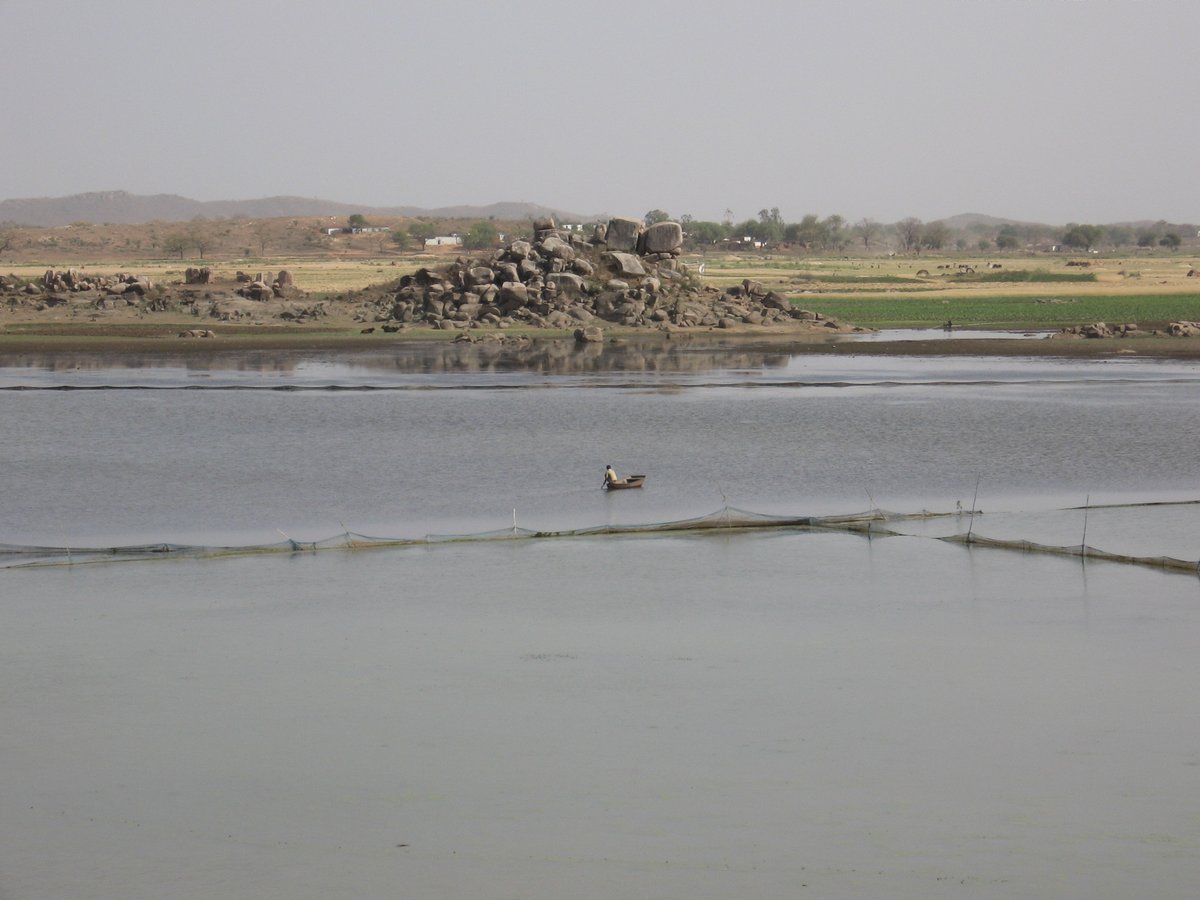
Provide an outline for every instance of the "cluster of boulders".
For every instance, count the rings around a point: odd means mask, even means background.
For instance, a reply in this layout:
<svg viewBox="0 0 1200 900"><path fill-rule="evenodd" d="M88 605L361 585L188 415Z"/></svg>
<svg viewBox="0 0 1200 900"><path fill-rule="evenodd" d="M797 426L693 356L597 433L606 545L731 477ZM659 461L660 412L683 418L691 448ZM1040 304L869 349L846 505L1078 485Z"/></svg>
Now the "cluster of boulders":
<svg viewBox="0 0 1200 900"><path fill-rule="evenodd" d="M1166 329L1166 333L1178 337L1191 337L1200 335L1200 322L1190 321L1171 322Z"/></svg>
<svg viewBox="0 0 1200 900"><path fill-rule="evenodd" d="M1136 323L1130 323L1111 325L1101 322L1063 328L1056 335L1062 337L1075 337L1092 339L1132 337L1144 333ZM1176 337L1187 337L1200 336L1200 323L1188 321L1170 322L1165 328L1152 330L1148 333L1155 336L1165 335Z"/></svg>
<svg viewBox="0 0 1200 900"><path fill-rule="evenodd" d="M42 277L42 285L45 291L59 293L76 293L93 291L115 296L131 293L141 296L148 294L155 288L150 279L134 274L120 273L113 275L85 275L72 268L60 271L49 268ZM34 284L30 284L26 289L27 293L41 293Z"/></svg>
<svg viewBox="0 0 1200 900"><path fill-rule="evenodd" d="M94 317L102 311L133 308L140 314L171 311L228 321L259 320L265 315L300 323L330 314L323 303L303 304L306 294L295 287L293 275L285 269L274 276L259 274L253 277L239 273L238 283L221 283L210 269L191 267L184 272L183 282L156 283L143 276L124 273L112 275L86 274L76 269L48 270L38 279L23 279L15 275L0 276L0 291L9 307L30 307L40 310L62 307L74 316L87 310ZM273 306L265 307L267 300L277 301Z"/></svg>
<svg viewBox="0 0 1200 900"><path fill-rule="evenodd" d="M1112 325L1102 322L1086 324L1061 328L1058 334L1063 337L1078 337L1092 339L1120 337L1129 337L1141 333L1137 323L1116 324Z"/></svg>
<svg viewBox="0 0 1200 900"><path fill-rule="evenodd" d="M44 293L43 289L32 283L27 282L16 275L9 275L7 276L0 276L0 293L11 295L21 294L30 296Z"/></svg>
<svg viewBox="0 0 1200 900"><path fill-rule="evenodd" d="M134 306L150 308L161 301L162 289L143 276L122 273L113 275L84 275L74 268L63 270L48 269L40 280L27 281L14 275L0 276L0 293L7 296L7 304L10 308L31 306L39 310L63 306L87 305L100 309Z"/></svg>
<svg viewBox="0 0 1200 900"><path fill-rule="evenodd" d="M514 241L484 258L464 258L437 269L423 268L383 288L359 295L370 298L362 320L380 323L408 323L444 329L520 325L560 329L581 328L600 322L663 328L728 328L743 325L807 324L841 331L850 329L815 313L796 310L786 298L750 280L724 290L700 284L680 261L683 239L681 225L671 221L645 226L638 220L614 218L588 238L578 231L560 232L552 219L534 223L534 239Z"/></svg>
<svg viewBox="0 0 1200 900"><path fill-rule="evenodd" d="M236 280L241 286L236 289L235 293L247 299L262 302L275 298L286 298L295 293L294 278L288 270L281 270L273 280L268 280L261 272L253 277L239 271L236 276Z"/></svg>

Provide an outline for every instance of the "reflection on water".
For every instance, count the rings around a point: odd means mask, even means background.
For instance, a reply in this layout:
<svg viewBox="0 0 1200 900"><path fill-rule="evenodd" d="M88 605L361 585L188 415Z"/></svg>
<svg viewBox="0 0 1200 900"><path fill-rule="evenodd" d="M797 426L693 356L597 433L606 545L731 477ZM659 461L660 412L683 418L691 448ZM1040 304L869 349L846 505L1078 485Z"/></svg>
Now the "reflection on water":
<svg viewBox="0 0 1200 900"><path fill-rule="evenodd" d="M815 354L783 345L686 338L671 340L624 340L582 345L570 340L397 344L384 348L338 352L302 350L219 351L199 356L149 353L114 356L102 353L54 352L0 356L0 390L132 388L282 388L298 390L347 388L376 389L536 386L623 386L662 389L691 386L842 386L895 384L1080 383L1126 381L1200 383L1200 364L1128 358L1089 360L1019 358L872 356L867 344L836 354Z"/></svg>
<svg viewBox="0 0 1200 900"><path fill-rule="evenodd" d="M0 373L10 379L21 373L134 373L145 370L178 370L188 373L242 372L269 375L292 375L316 369L328 375L340 372L348 374L503 374L516 373L566 375L585 373L696 373L728 369L766 369L784 366L792 355L785 349L747 347L744 343L653 338L644 340L630 339L580 344L568 339L404 343L383 348L346 351L260 350L215 351L205 355L147 353L114 355L105 353L65 352L22 353L0 358Z"/></svg>
<svg viewBox="0 0 1200 900"><path fill-rule="evenodd" d="M558 375L584 373L639 372L699 373L731 369L768 369L785 365L797 352L780 343L677 334L666 340L661 336L631 337L581 345L569 339L494 338L470 342L419 342L392 344L384 348L340 350L336 353L337 366L348 371L395 372L405 374L464 374L525 372ZM335 356L328 351L280 350L225 350L214 346L202 354L131 352L112 353L79 351L0 352L0 372L13 373L23 370L53 373L115 372L176 368L188 372L216 372L233 371L289 375ZM948 339L1026 340L1044 338L1047 333L932 329L893 329L878 332L811 337L808 341L826 345Z"/></svg>

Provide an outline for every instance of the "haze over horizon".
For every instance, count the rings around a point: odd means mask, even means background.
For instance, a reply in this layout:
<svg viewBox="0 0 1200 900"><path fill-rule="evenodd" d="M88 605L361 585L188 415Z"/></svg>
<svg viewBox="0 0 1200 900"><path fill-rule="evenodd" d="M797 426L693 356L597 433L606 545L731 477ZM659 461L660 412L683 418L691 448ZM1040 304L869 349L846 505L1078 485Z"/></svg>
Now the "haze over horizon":
<svg viewBox="0 0 1200 900"><path fill-rule="evenodd" d="M0 168L0 199L50 197L109 190L178 195L205 201L291 195L373 206L443 207L522 200L581 213L641 215L653 207L702 219L749 218L771 206L793 221L808 213L894 221L911 215L929 221L966 212L1045 223L1200 219L1200 187L1191 170L1200 126L1186 104L1199 6L1175 0L1049 0L971 4L948 0L817 2L610 2L585 7L530 0L478 6L455 0L432 4L354 0L336 6L309 0L249 6L223 0L198 5L171 0L122 0L117 6L71 0L0 0L9 40L0 64L7 90L6 165Z"/></svg>

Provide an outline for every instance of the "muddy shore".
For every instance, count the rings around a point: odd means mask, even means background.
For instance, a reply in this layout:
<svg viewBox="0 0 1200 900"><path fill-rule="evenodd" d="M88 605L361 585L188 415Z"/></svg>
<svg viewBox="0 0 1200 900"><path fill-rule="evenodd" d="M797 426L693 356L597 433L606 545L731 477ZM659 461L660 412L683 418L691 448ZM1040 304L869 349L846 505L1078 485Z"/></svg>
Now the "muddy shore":
<svg viewBox="0 0 1200 900"><path fill-rule="evenodd" d="M29 354L83 351L117 357L149 353L193 358L249 351L326 351L333 354L420 343L445 344L458 336L434 329L412 328L396 333L361 333L361 329L312 326L214 326L211 338L179 337L186 323L122 324L25 322L8 324L0 333L0 362L12 363ZM786 350L791 353L891 356L984 356L1062 358L1107 358L1133 356L1147 358L1200 359L1200 338L1145 334L1117 339L1054 337L1025 339L956 338L931 331L930 339L861 341L846 335L830 335L790 329L691 329L680 333L631 328L606 327L604 342L634 344L644 351L686 345L709 348ZM537 329L526 331L472 331L471 338L478 343L502 342L513 346L573 341L572 332Z"/></svg>

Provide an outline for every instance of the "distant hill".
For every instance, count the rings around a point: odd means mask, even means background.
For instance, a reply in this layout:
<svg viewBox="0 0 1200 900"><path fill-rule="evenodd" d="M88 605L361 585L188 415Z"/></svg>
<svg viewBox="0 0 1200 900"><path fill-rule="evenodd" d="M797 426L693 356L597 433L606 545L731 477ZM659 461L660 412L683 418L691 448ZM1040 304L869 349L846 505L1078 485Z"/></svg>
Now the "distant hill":
<svg viewBox="0 0 1200 900"><path fill-rule="evenodd" d="M133 224L190 221L199 218L219 219L240 217L261 218L364 215L416 218L471 218L516 221L553 215L563 221L589 221L594 218L526 202L501 202L483 206L460 206L431 209L415 207L371 207L313 198L280 196L240 201L198 201L172 194L138 195L122 191L84 193L56 198L11 199L0 201L0 223L29 226L52 227L79 222L98 224Z"/></svg>

